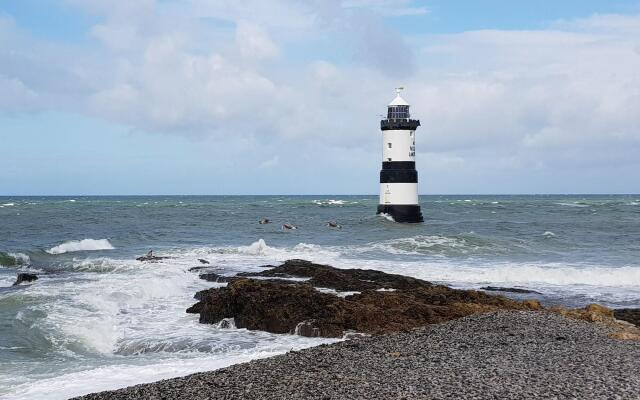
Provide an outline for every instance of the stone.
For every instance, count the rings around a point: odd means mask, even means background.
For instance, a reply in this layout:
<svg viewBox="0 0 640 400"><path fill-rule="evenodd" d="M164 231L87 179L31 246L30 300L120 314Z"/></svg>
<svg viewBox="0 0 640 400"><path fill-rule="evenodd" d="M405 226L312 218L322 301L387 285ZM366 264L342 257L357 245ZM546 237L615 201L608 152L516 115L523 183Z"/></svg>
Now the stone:
<svg viewBox="0 0 640 400"><path fill-rule="evenodd" d="M536 291L527 289L510 287L502 287L488 286L484 286L486 287L481 287L481 290L491 291L506 292L516 293L527 294L540 294L542 293Z"/></svg>
<svg viewBox="0 0 640 400"><path fill-rule="evenodd" d="M207 281L214 282L225 283L239 278L233 277L225 276L214 273L205 273L199 275L199 278Z"/></svg>
<svg viewBox="0 0 640 400"><path fill-rule="evenodd" d="M614 309L613 312L615 318L619 320L623 320L633 324L636 326L640 327L640 308L629 308L625 309Z"/></svg>
<svg viewBox="0 0 640 400"><path fill-rule="evenodd" d="M204 259L198 259L199 262L203 264L210 264L210 262Z"/></svg>
<svg viewBox="0 0 640 400"><path fill-rule="evenodd" d="M153 256L145 256L137 257L136 260L138 261L145 262L149 261L150 262L154 262L169 258L170 257L162 256L157 256L151 255Z"/></svg>
<svg viewBox="0 0 640 400"><path fill-rule="evenodd" d="M301 260L292 260L270 270L233 278L226 287L209 289L197 293L196 298L200 301L186 311L198 314L200 322L214 324L225 318L234 318L237 327L279 333L297 333L304 336L342 337L345 331L353 331L376 335L385 333L410 330L420 326L443 322L474 314L502 310L537 310L542 308L538 302L526 303L473 290L458 290L413 278L389 274L378 271L354 269L338 269ZM310 281L300 282L250 279L246 277L256 275L276 278L287 276L310 277ZM342 298L333 294L319 292L313 285L339 290L360 291L362 292ZM378 291L379 288L392 288L396 291Z"/></svg>
<svg viewBox="0 0 640 400"><path fill-rule="evenodd" d="M32 282L37 280L38 276L34 274L28 273L19 273L16 280L13 284L13 286L16 286L24 282Z"/></svg>
<svg viewBox="0 0 640 400"><path fill-rule="evenodd" d="M269 270L252 273L241 273L237 276L281 277L291 277L312 278L307 282L314 286L334 289L340 291L362 291L370 289L404 289L431 286L430 282L410 277L386 273L374 270L352 269L338 269L327 265L315 264L305 260L289 260L277 267L263 266Z"/></svg>

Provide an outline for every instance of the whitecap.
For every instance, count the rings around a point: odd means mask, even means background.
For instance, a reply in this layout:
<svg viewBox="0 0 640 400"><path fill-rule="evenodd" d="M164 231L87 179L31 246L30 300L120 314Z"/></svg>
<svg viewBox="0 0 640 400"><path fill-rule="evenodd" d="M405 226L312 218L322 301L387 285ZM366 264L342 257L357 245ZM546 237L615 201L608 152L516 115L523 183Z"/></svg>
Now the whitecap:
<svg viewBox="0 0 640 400"><path fill-rule="evenodd" d="M389 214L385 213L380 213L379 216L382 217L387 220L392 222L396 222L394 218Z"/></svg>
<svg viewBox="0 0 640 400"><path fill-rule="evenodd" d="M15 206L15 203L5 203L1 205L4 207L8 207Z"/></svg>
<svg viewBox="0 0 640 400"><path fill-rule="evenodd" d="M62 254L70 252L85 251L108 250L114 249L111 243L106 239L101 239L97 240L93 239L84 239L79 241L69 241L62 244L54 247L46 251L47 253L52 254Z"/></svg>
<svg viewBox="0 0 640 400"><path fill-rule="evenodd" d="M555 203L555 204L563 206L571 207L575 207L580 208L589 207L589 205L585 204L578 203L574 203L558 202L559 203Z"/></svg>
<svg viewBox="0 0 640 400"><path fill-rule="evenodd" d="M541 235L548 238L552 237L555 237L556 236L553 232L549 231L546 231Z"/></svg>

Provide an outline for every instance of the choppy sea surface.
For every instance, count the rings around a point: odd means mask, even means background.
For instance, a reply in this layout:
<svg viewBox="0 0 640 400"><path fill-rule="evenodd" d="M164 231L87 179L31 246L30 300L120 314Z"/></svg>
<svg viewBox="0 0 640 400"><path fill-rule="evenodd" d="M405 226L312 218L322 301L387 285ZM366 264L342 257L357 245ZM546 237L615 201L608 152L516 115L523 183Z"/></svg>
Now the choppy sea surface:
<svg viewBox="0 0 640 400"><path fill-rule="evenodd" d="M219 274L233 274L296 257L344 268L357 267L407 275L463 288L478 288L485 285L526 287L543 293L536 297L546 303L581 306L594 301L613 307L640 307L640 196L421 196L425 224L401 225L375 214L377 197L371 196L15 197L0 197L0 399L57 399L202 371L331 341L198 324L196 315L185 314L196 291L219 285L201 280L189 268L199 265L197 258L208 259ZM36 271L41 278L34 283L12 287L18 271ZM134 259L152 249L156 254L172 257L157 263L141 263ZM325 222L336 219L343 229L329 229ZM280 226L285 222L299 226L297 230L283 231ZM260 218L273 219L273 224L258 225Z"/></svg>

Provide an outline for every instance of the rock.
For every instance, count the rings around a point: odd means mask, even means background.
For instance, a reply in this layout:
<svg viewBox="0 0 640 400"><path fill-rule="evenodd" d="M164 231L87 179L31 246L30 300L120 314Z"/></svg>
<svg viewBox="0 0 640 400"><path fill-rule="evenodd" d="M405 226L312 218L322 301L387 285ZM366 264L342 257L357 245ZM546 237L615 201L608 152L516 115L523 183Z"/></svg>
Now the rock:
<svg viewBox="0 0 640 400"><path fill-rule="evenodd" d="M195 267L192 267L187 270L190 272L195 272L203 270L206 270L210 268L211 267L203 266L199 266Z"/></svg>
<svg viewBox="0 0 640 400"><path fill-rule="evenodd" d="M299 323L294 330L294 334L301 336L308 337L320 337L320 328L316 326L317 320L308 320Z"/></svg>
<svg viewBox="0 0 640 400"><path fill-rule="evenodd" d="M533 300L529 299L523 301L523 305L528 308L528 309L537 311L542 310L544 309L540 302L537 300Z"/></svg>
<svg viewBox="0 0 640 400"><path fill-rule="evenodd" d="M210 264L210 262L204 259L198 259L199 262L203 264Z"/></svg>
<svg viewBox="0 0 640 400"><path fill-rule="evenodd" d="M610 338L621 340L640 340L640 328L627 321L616 319L613 310L597 304L590 304L582 309L567 309L563 307L552 307L551 311L570 318L588 321L606 327L612 331L609 335Z"/></svg>
<svg viewBox="0 0 640 400"><path fill-rule="evenodd" d="M24 282L32 282L37 280L38 276L34 274L28 273L19 273L16 280L12 286L16 286Z"/></svg>
<svg viewBox="0 0 640 400"><path fill-rule="evenodd" d="M208 281L213 282L217 282L221 283L225 282L229 282L233 280L238 278L234 277L224 276L214 273L205 273L199 275L199 278Z"/></svg>
<svg viewBox="0 0 640 400"><path fill-rule="evenodd" d="M307 282L314 286L334 289L338 291L362 291L372 289L385 289L393 288L398 290L432 286L430 282L410 277L385 273L380 271L356 269L338 269L327 265L315 264L305 260L289 260L281 265L258 273L241 273L237 275L248 277L254 276L269 277L293 277L312 278Z"/></svg>
<svg viewBox="0 0 640 400"><path fill-rule="evenodd" d="M640 333L636 332L622 331L618 331L611 333L607 336L613 339L619 340L623 340L636 341L640 340Z"/></svg>
<svg viewBox="0 0 640 400"><path fill-rule="evenodd" d="M636 326L640 327L640 308L631 309L633 308L629 308L627 309L615 309L613 310L615 318L619 320L623 320L633 324Z"/></svg>
<svg viewBox="0 0 640 400"><path fill-rule="evenodd" d="M136 260L139 261L144 262L148 261L153 262L169 258L170 257L160 256L155 256L151 255L153 256L145 256L137 257Z"/></svg>
<svg viewBox="0 0 640 400"><path fill-rule="evenodd" d="M285 282L274 280L268 281L235 277L225 288L215 288L199 292L195 297L200 301L186 311L199 314L201 323L217 323L225 318L234 318L237 327L279 333L296 333L306 336L342 337L344 332L349 330L371 334L379 334L408 330L424 325L443 322L473 314L505 309L526 310L541 308L538 302L527 304L500 296L495 296L472 290L456 290L417 279L375 271L354 269L345 270L298 260L293 260L273 269L256 275L277 277L282 275L312 277L308 282ZM341 290L360 290L361 293L342 298L334 295L317 291L311 284ZM397 291L377 291L378 288L395 288Z"/></svg>
<svg viewBox="0 0 640 400"><path fill-rule="evenodd" d="M491 291L508 292L514 293L531 294L541 294L541 293L533 290L518 288L508 287L504 287L484 286L486 287L481 287L481 290Z"/></svg>

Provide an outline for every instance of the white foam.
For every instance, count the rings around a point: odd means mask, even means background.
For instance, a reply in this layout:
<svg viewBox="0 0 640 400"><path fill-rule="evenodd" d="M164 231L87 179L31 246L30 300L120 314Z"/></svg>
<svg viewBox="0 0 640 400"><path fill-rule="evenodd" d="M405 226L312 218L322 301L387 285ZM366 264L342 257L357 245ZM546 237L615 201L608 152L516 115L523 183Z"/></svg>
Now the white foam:
<svg viewBox="0 0 640 400"><path fill-rule="evenodd" d="M395 220L390 214L384 213L380 213L379 216L382 217L387 220L393 222L395 222Z"/></svg>
<svg viewBox="0 0 640 400"><path fill-rule="evenodd" d="M318 291L322 293L331 294L340 297L344 298L345 297L362 293L359 291L338 291L334 289L330 288L315 287L317 288L314 288Z"/></svg>
<svg viewBox="0 0 640 400"><path fill-rule="evenodd" d="M215 370L239 363L272 356L284 353L289 350L299 350L310 345L302 346L298 344L285 348L280 347L272 350L265 349L260 351L252 352L237 351L230 354L214 355L208 354L203 356L186 359L173 359L139 366L135 365L112 365L94 368L86 370L66 373L62 375L50 378L40 379L13 388L12 392L2 398L6 400L48 400L65 399L90 393L115 389L132 385L157 381L199 372ZM320 340L312 344L321 344ZM302 339L298 343L305 343Z"/></svg>
<svg viewBox="0 0 640 400"><path fill-rule="evenodd" d="M556 236L553 232L549 231L545 231L543 234L543 236L548 238L552 237L555 237Z"/></svg>
<svg viewBox="0 0 640 400"><path fill-rule="evenodd" d="M97 240L93 239L84 239L79 241L69 241L62 244L54 247L46 251L51 254L62 254L70 252L87 251L106 250L110 250L114 249L111 243L106 239L101 239Z"/></svg>
<svg viewBox="0 0 640 400"><path fill-rule="evenodd" d="M357 204L357 202L350 202L343 200L327 199L329 200L313 200L312 203L313 203L320 206L341 206L349 204Z"/></svg>
<svg viewBox="0 0 640 400"><path fill-rule="evenodd" d="M558 202L559 203L555 203L555 204L563 206L572 207L582 208L589 207L589 205L585 204L578 203L574 203Z"/></svg>
<svg viewBox="0 0 640 400"><path fill-rule="evenodd" d="M15 206L15 203L5 203L1 205L4 207L8 207Z"/></svg>

